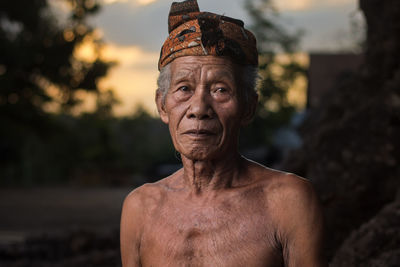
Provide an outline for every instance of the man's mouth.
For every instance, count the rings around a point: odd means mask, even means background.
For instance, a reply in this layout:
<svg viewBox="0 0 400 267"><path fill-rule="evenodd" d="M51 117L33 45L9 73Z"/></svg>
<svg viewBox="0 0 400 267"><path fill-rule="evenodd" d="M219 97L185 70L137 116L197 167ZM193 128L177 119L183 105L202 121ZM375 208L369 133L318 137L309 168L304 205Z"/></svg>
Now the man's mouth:
<svg viewBox="0 0 400 267"><path fill-rule="evenodd" d="M199 137L204 137L214 135L216 134L212 131L204 129L190 129L192 130L185 131L183 134Z"/></svg>

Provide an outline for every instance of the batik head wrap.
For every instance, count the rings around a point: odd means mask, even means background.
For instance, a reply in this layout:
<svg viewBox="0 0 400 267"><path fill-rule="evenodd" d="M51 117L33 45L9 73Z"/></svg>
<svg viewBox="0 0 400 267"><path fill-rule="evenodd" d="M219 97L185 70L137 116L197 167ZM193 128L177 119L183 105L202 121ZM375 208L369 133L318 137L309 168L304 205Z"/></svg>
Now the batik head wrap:
<svg viewBox="0 0 400 267"><path fill-rule="evenodd" d="M196 0L188 0L183 2L176 2L172 3L169 15L168 26L169 36L164 43L162 48L158 65L159 70L165 66L176 58L184 56L203 56L207 55L218 56L225 56L230 58L236 63L243 65L258 65L258 56L255 37L251 32L245 29L243 21L225 16L207 12L200 12L198 5Z"/></svg>

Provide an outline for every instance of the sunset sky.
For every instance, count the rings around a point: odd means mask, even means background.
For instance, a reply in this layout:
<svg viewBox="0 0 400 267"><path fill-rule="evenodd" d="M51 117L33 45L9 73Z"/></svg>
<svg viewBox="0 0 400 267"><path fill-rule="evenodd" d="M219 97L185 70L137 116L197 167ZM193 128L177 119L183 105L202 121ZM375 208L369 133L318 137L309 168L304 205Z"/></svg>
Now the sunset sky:
<svg viewBox="0 0 400 267"><path fill-rule="evenodd" d="M112 59L118 62L117 66L113 68L107 77L101 81L100 87L104 89L112 88L121 104L115 108L115 115L127 115L132 113L138 104L141 104L154 115L156 111L154 103L154 92L156 88L157 68L160 47L167 36L167 17L172 0L103 0L102 10L90 20L90 24L97 27L106 45L103 51L103 56L108 59ZM359 16L357 0L275 0L275 4L281 15L281 23L291 30L302 29L305 33L301 41L301 52L324 51L333 51L344 50L352 45L352 38L350 30L350 19ZM201 11L208 11L242 19L248 26L251 22L243 7L245 0L198 0ZM78 53L81 57L85 57L90 60L90 45L83 45Z"/></svg>

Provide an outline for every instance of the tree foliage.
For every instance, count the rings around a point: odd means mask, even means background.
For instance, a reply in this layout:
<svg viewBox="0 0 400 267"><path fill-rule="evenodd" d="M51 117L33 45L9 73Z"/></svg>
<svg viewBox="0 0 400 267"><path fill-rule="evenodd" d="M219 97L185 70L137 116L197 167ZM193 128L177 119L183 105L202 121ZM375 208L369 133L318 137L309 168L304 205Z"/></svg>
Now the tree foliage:
<svg viewBox="0 0 400 267"><path fill-rule="evenodd" d="M0 96L0 107L3 112L19 113L26 112L40 113L46 107L46 103L57 102L65 112L78 103L75 93L79 90L98 92L97 80L105 75L111 64L102 60L98 57L92 62L86 62L74 57L74 50L89 36L93 35L93 29L86 22L87 17L97 12L100 7L94 0L65 0L64 2L69 9L69 15L64 22L57 21L46 0L38 0L26 1L18 0L16 1L1 1L0 6L0 50L1 55L0 60L1 71L0 82L1 89Z"/></svg>
<svg viewBox="0 0 400 267"><path fill-rule="evenodd" d="M288 124L296 109L288 100L288 92L296 79L305 74L305 69L295 58L298 47L301 31L293 33L289 32L279 23L280 19L279 13L270 0L246 0L245 7L252 21L251 29L255 34L258 42L259 60L259 71L260 77L259 88L259 104L254 121L248 128L243 131L244 136L242 145L249 146L262 144L271 145L271 137L278 128Z"/></svg>
<svg viewBox="0 0 400 267"><path fill-rule="evenodd" d="M99 79L105 76L112 63L103 61L99 55L91 62L83 61L76 57L74 52L78 46L84 42L86 38L91 37L96 41L94 30L87 22L87 17L94 14L101 8L95 0L65 0L57 2L67 7L66 17L63 21L58 20L46 0L30 0L0 1L0 155L0 177L4 179L16 179L29 180L46 170L55 169L47 165L54 161L56 150L49 146L62 146L62 140L57 144L51 142L57 134L67 131L64 126L52 115L47 112L49 105L58 106L60 111L67 112L79 102L77 94L80 90L91 92L101 96L98 86ZM99 101L99 106L107 111L107 103L102 99L108 99L103 97Z"/></svg>

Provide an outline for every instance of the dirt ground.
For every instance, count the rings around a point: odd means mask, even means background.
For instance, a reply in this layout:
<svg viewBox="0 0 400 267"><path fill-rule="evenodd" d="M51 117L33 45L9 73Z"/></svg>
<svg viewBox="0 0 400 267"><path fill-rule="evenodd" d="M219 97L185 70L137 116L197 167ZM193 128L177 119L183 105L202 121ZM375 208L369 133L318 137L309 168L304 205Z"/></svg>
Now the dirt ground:
<svg viewBox="0 0 400 267"><path fill-rule="evenodd" d="M134 188L31 188L29 189L0 189L0 243L12 243L22 241L29 236L46 233L51 234L58 232L72 231L78 229L86 229L92 231L108 231L114 229L118 229L122 204L124 197Z"/></svg>

